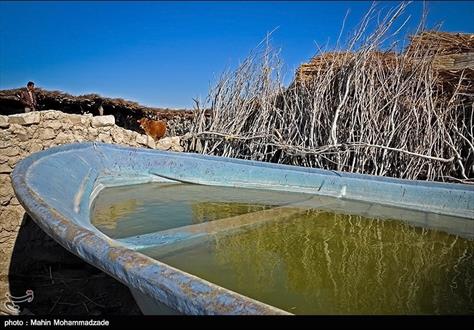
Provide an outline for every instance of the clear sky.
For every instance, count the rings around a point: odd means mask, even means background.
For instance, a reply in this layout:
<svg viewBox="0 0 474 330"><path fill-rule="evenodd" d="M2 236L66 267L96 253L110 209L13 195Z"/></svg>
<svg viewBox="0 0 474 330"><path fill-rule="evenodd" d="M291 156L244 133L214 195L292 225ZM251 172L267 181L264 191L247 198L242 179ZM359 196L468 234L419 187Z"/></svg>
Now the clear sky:
<svg viewBox="0 0 474 330"><path fill-rule="evenodd" d="M346 23L346 30L352 29L370 6L370 2L363 1L265 2L172 2L149 1L143 2L109 1L55 2L0 2L0 90L24 86L29 79L35 81L38 87L61 90L75 95L95 92L104 96L130 99L146 105L177 108L193 106L192 97L205 98L209 87L224 69L237 65L264 37L266 33L278 27L273 36L272 44L282 49L281 54L290 77L298 65L308 60L317 51L316 44L334 43L339 34L347 9L351 9ZM444 21L442 30L474 33L474 1L435 2L429 1L429 25ZM406 13L413 16L408 27L414 27L421 12L423 2L413 2ZM397 2L388 1L380 3L381 8L395 6Z"/></svg>

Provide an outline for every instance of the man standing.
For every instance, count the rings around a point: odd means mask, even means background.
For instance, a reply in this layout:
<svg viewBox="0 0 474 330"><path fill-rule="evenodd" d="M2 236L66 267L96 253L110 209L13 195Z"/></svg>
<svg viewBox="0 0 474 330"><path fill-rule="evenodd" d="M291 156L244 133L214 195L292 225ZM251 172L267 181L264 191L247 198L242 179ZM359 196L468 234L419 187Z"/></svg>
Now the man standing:
<svg viewBox="0 0 474 330"><path fill-rule="evenodd" d="M37 109L37 100L36 96L34 92L35 88L34 82L29 81L27 85L27 89L20 92L20 100L24 106L25 108L25 113L27 113L31 111L36 111Z"/></svg>

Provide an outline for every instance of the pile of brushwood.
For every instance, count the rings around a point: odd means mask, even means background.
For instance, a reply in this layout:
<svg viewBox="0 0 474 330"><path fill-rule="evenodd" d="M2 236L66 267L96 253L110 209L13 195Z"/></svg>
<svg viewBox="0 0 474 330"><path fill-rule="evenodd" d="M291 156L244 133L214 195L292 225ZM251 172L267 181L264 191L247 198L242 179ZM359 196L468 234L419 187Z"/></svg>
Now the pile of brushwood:
<svg viewBox="0 0 474 330"><path fill-rule="evenodd" d="M379 13L375 7L371 8L345 44L336 51L320 52L307 64L302 65L297 71L295 78L289 87L283 87L281 75L281 62L278 52L270 47L267 37L235 71L225 72L209 93L207 107L211 108L211 116L206 116L204 112L194 118L187 150L197 152L222 156L401 178L469 183L474 183L474 35L449 33L425 30L423 21L411 36L408 47L395 43L387 47L388 40L398 40L405 24L394 26L403 16L407 3L402 3L387 14L372 31L367 30Z"/></svg>

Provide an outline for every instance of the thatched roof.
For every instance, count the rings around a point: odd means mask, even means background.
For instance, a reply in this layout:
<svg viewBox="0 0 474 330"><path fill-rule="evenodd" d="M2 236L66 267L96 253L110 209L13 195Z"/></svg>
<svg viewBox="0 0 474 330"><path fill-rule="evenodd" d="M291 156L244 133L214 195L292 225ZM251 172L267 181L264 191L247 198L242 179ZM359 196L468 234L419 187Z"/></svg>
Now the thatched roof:
<svg viewBox="0 0 474 330"><path fill-rule="evenodd" d="M296 72L296 81L305 81L310 80L313 75L322 73L328 70L338 69L346 65L355 58L359 54L351 52L326 52L314 57L307 63L301 65ZM394 65L397 59L395 52L387 52L373 51L366 54L368 60L373 64L380 65L389 69Z"/></svg>
<svg viewBox="0 0 474 330"><path fill-rule="evenodd" d="M356 56L365 56L364 63L379 66L389 70L403 58L405 71L410 72L410 65L415 65L421 61L431 61L432 68L437 75L439 86L443 86L443 90L455 89L461 80L460 88L467 93L474 93L474 34L466 34L430 31L426 31L410 37L410 43L403 53L371 51L372 52L328 52L315 56L307 63L301 65L296 72L295 83L309 83L315 75L323 74L329 70L335 70L352 63Z"/></svg>
<svg viewBox="0 0 474 330"><path fill-rule="evenodd" d="M406 53L418 51L421 49L434 55L440 55L457 54L473 52L474 50L474 34L468 34L433 31L426 31L409 37L410 39L410 43L406 50Z"/></svg>

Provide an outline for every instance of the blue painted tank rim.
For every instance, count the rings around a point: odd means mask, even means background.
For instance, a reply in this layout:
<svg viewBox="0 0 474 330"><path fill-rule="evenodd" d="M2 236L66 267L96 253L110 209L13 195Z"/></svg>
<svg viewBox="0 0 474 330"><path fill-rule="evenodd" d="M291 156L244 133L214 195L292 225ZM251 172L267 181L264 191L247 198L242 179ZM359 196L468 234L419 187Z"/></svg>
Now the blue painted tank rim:
<svg viewBox="0 0 474 330"><path fill-rule="evenodd" d="M157 153L173 155L175 157L206 160L237 164L249 166L255 166L272 169L283 169L303 173L316 173L331 176L365 180L369 179L373 181L377 181L389 183L435 187L469 191L474 193L474 185L458 183L452 183L422 180L412 180L366 174L337 171L283 164L277 164L252 160L248 160L193 153L189 153L130 147L126 146L99 142L82 142L57 146L38 152L27 157L18 163L17 167L23 162L31 159L30 163L35 160L57 152L83 149L93 147L99 148L104 146L111 148L132 152Z"/></svg>
<svg viewBox="0 0 474 330"><path fill-rule="evenodd" d="M326 180L333 181L330 193L337 192L342 187L345 193L347 183L362 191L372 184L379 185L384 193L386 189L397 191L392 197L399 198L401 189L406 188L412 192L410 198L415 197L418 192L426 192L433 188L437 197L427 205L435 208L437 201L446 199L447 212L455 212L456 205L463 207L464 217L473 218L474 186L463 184L408 180L332 171L326 170L227 158L205 155L137 148L93 142L57 146L31 155L19 162L12 173L12 185L20 203L45 232L70 251L124 283L161 301L166 300L175 308L185 313L198 314L286 314L286 312L272 306L267 305L193 276L131 250L81 224L91 219L85 219L85 213L76 215L81 218L79 223L67 218L61 210L61 205L55 208L48 205L30 186L29 170L34 169L33 165L63 153L70 156L83 151L87 156L99 158L102 151L110 151L112 155L117 152L127 156L122 158L138 159L138 155L160 156L162 166L168 162L167 158L178 160L199 160L207 166L219 163L231 166L236 164L252 172L258 168L260 176L266 170L281 170L292 175L302 177L294 174L308 174L303 181L312 176L311 184ZM461 198L464 204L456 204L457 198ZM219 299L209 299L214 292ZM451 200L442 197L452 193ZM158 278L156 274L168 274ZM98 152L87 153L87 149ZM254 179L259 177L254 175L248 177Z"/></svg>
<svg viewBox="0 0 474 330"><path fill-rule="evenodd" d="M57 210L46 205L42 199L27 184L28 168L38 160L48 156L65 151L104 146L108 144L90 143L80 143L55 147L33 154L19 162L12 173L12 185L20 203L37 224L50 236L66 249L92 265L104 271L126 285L147 294L154 294L154 296L167 297L174 308L184 313L195 314L290 314L287 312L219 286L177 269L118 244L111 239L104 239L103 235L99 235L67 219ZM200 300L191 306L184 303L184 301ZM198 300L199 293L205 296ZM132 151L132 148L120 148ZM187 294L195 298L190 299ZM167 274L159 277L158 274Z"/></svg>

